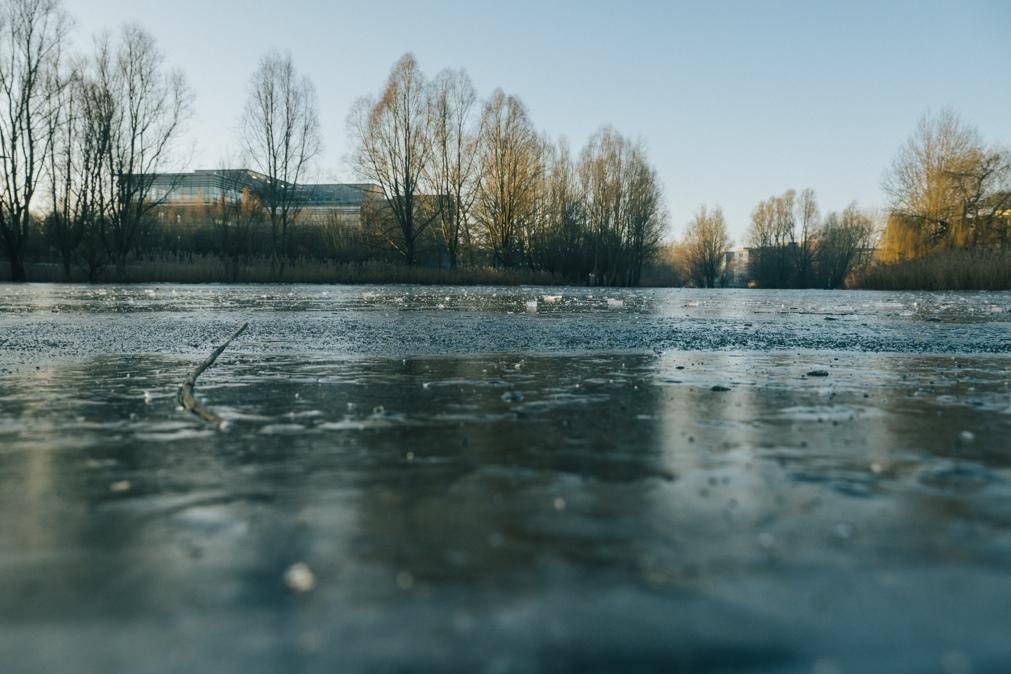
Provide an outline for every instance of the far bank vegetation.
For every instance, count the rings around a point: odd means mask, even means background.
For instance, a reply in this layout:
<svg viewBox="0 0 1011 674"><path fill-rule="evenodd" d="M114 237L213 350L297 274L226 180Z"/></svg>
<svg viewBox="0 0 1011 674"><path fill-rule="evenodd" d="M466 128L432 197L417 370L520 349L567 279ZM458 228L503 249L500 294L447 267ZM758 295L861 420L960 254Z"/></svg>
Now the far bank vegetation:
<svg viewBox="0 0 1011 674"><path fill-rule="evenodd" d="M701 206L677 241L663 241L670 233L662 188L645 143L604 125L577 149L537 128L531 111L517 94L497 89L482 97L464 70L445 69L430 77L410 53L399 59L373 93L359 98L345 118L352 171L369 193L358 213L334 212L307 225L305 184L319 180L323 140L315 86L285 53L267 52L250 75L246 105L236 110L238 163L263 175L262 185L214 203L176 208L155 184L185 163L185 133L196 104L183 74L170 66L150 33L136 23L96 37L85 52L71 52L71 20L58 0L0 0L0 252L10 279L121 280L355 280L475 282L485 278L609 286L678 285L777 288L1009 288L1011 273L1011 152L983 141L978 131L949 110L924 115L890 167L882 186L888 200L885 212L872 212L854 203L823 215L813 189L791 190L760 200L736 249L720 205Z"/></svg>
<svg viewBox="0 0 1011 674"><path fill-rule="evenodd" d="M730 250L720 208L703 208L686 227L683 240L664 251L668 259L694 286L741 285L764 288L837 288L962 290L1011 288L1011 151L984 143L977 130L948 109L935 114L925 114L900 150L882 183L889 204L883 216L860 208L856 203L821 217L813 189L791 190L759 202L753 210L744 248L731 255L717 253Z"/></svg>
<svg viewBox="0 0 1011 674"><path fill-rule="evenodd" d="M594 285L631 286L642 284L644 271L652 268L668 223L660 184L644 144L605 125L577 152L539 130L520 96L497 89L482 99L464 71L447 69L430 78L410 53L399 59L375 94L358 99L346 119L353 171L370 192L358 218L339 212L309 227L299 219L307 204L303 185L318 181L323 141L315 86L283 52L266 53L250 76L247 99L237 126L242 165L264 176L261 185L227 201L176 210L156 181L177 172L185 157L185 130L195 105L184 75L170 67L149 33L135 23L102 35L83 54L69 51L71 21L58 0L0 0L0 164L5 184L0 196L0 244L11 279L23 282L42 263L60 267L63 279L133 280L155 275L154 271L217 260L220 280L251 280L268 267L273 281L306 279L307 269L360 267L364 276L397 266L447 270L450 274L396 273L391 278L428 278L483 277L472 270L494 270L487 277L529 278Z"/></svg>

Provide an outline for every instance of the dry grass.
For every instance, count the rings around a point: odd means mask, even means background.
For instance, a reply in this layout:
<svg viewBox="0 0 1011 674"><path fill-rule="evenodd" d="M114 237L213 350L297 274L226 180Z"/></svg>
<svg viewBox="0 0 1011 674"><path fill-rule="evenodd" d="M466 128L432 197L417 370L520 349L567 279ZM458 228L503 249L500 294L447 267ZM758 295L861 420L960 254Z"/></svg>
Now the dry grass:
<svg viewBox="0 0 1011 674"><path fill-rule="evenodd" d="M849 287L877 290L1002 290L1011 289L1011 255L987 254L963 250L945 252L914 260L891 264L879 264L871 266L853 279Z"/></svg>

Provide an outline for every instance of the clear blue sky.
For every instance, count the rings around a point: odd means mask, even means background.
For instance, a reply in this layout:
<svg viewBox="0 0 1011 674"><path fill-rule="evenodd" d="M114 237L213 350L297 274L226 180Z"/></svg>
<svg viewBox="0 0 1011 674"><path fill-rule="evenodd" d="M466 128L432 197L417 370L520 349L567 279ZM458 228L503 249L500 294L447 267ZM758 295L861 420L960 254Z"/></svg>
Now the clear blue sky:
<svg viewBox="0 0 1011 674"><path fill-rule="evenodd" d="M663 182L675 237L701 203L723 205L733 236L741 243L755 202L790 188L814 187L823 211L838 209L855 199L867 207L883 206L880 177L924 110L953 106L989 140L1011 146L1011 4L1008 0L735 2L490 0L357 2L224 0L66 0L82 47L96 31L135 19L153 33L171 64L183 70L196 94L196 114L187 132L194 149L189 168L214 167L237 149L236 130L251 74L260 55L269 48L286 49L319 90L326 152L319 168L326 179L350 179L345 119L354 98L379 89L398 56L411 50L430 77L443 67L467 68L482 97L498 86L524 99L538 128L578 148L602 124L611 124L627 136L644 139Z"/></svg>

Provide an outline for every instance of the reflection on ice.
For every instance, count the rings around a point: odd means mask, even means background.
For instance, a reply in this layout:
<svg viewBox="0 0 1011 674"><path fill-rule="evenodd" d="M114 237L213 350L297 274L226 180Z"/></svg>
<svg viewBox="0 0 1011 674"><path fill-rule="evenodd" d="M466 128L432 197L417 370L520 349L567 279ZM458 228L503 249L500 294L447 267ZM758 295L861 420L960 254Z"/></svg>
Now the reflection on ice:
<svg viewBox="0 0 1011 674"><path fill-rule="evenodd" d="M809 672L829 661L843 671L938 671L947 653L962 653L983 671L997 671L1011 656L1003 628L1011 618L1011 425L1006 327L1006 295L789 294L785 296L658 292L520 289L326 288L63 288L16 290L1 319L10 348L0 364L0 656L17 671L43 671L46 652L96 672L108 655L142 672L194 671L210 661L245 671L360 671L499 667L502 672L544 670L578 656L606 671L662 670L672 661L691 671ZM174 407L177 384L239 318L251 320L251 333L202 377L200 392L232 425L215 432ZM90 334L81 355L35 362L25 354L79 334ZM951 338L932 355L871 349L939 337ZM961 347L986 342L994 355ZM521 309L535 297L536 317Z"/></svg>

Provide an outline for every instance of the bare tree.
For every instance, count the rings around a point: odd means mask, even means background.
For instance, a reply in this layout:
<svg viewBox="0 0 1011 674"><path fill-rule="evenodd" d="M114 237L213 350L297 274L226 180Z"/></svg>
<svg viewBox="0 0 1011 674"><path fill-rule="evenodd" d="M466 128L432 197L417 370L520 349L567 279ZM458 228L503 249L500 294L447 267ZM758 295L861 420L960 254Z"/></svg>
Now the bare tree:
<svg viewBox="0 0 1011 674"><path fill-rule="evenodd" d="M813 275L814 239L820 220L820 216L814 190L809 188L801 191L795 202L796 216L796 221L799 225L799 240L797 241L796 262L797 267L795 284L801 287L809 287L814 281Z"/></svg>
<svg viewBox="0 0 1011 674"><path fill-rule="evenodd" d="M1009 233L1006 219L1001 214L1011 207L1011 152L998 148L983 148L966 156L948 174L954 185L954 198L957 202L956 221L959 225L951 241L952 245L977 249L990 249L1009 250Z"/></svg>
<svg viewBox="0 0 1011 674"><path fill-rule="evenodd" d="M76 81L73 94L79 102L79 114L72 119L70 155L65 166L70 175L64 182L68 189L75 191L75 217L80 234L80 255L86 268L89 282L97 281L109 257L109 237L118 193L119 177L112 173L112 161L114 130L117 118L117 100L107 77L111 70L109 62L112 57L107 38L96 42L96 50L92 63L83 70Z"/></svg>
<svg viewBox="0 0 1011 674"><path fill-rule="evenodd" d="M431 122L433 149L433 160L430 167L430 185L439 202L439 216L442 238L445 243L451 268L457 268L461 240L470 242L469 221L476 194L475 184L478 176L478 166L476 146L478 138L475 116L477 95L466 71L443 70L433 81L431 99Z"/></svg>
<svg viewBox="0 0 1011 674"><path fill-rule="evenodd" d="M951 248L992 249L1007 251L1011 243L1011 233L1005 214L1011 207L1011 153L1004 149L985 145L974 127L966 123L952 110L943 110L939 113L922 116L915 131L902 147L883 183L891 201L891 211L882 244L883 259L894 261L918 257Z"/></svg>
<svg viewBox="0 0 1011 674"><path fill-rule="evenodd" d="M780 247L789 247L796 244L796 214L795 210L796 196L796 190L788 189L782 196L771 199L773 218L773 244Z"/></svg>
<svg viewBox="0 0 1011 674"><path fill-rule="evenodd" d="M883 183L883 188L890 198L892 211L905 223L917 229L916 255L926 254L949 241L961 217L956 176L966 171L973 157L983 153L982 142L977 131L963 122L953 110L946 109L935 115L925 114L920 119L916 130L902 147Z"/></svg>
<svg viewBox="0 0 1011 674"><path fill-rule="evenodd" d="M783 282L785 262L777 222L777 197L771 197L756 204L751 217L751 225L748 233L750 273L759 286L777 287Z"/></svg>
<svg viewBox="0 0 1011 674"><path fill-rule="evenodd" d="M654 168L649 164L641 144L629 142L613 129L606 127L592 137L582 152L579 171L586 219L592 250L592 283L607 285L638 285L643 264L656 248L666 224L666 216L663 210L660 185Z"/></svg>
<svg viewBox="0 0 1011 674"><path fill-rule="evenodd" d="M69 280L74 257L82 238L82 232L80 216L81 194L78 174L80 159L81 125L80 121L83 95L83 75L79 67L71 66L64 72L57 66L51 70L50 86L54 87L51 97L46 132L51 140L52 148L47 158L46 168L49 184L50 208L44 220L44 230L46 239L59 253L64 270L64 278Z"/></svg>
<svg viewBox="0 0 1011 674"><path fill-rule="evenodd" d="M587 240L585 229L586 223L576 165L564 140L556 143L545 140L542 144L542 173L539 194L535 233L529 244L529 254L535 267L553 273L558 273L571 280L584 281L591 270L585 259Z"/></svg>
<svg viewBox="0 0 1011 674"><path fill-rule="evenodd" d="M814 283L813 270L813 260L816 234L820 219L815 195L812 189L804 189L799 196L791 189L778 196L771 197L759 203L752 212L752 221L748 236L750 251L750 272L757 283L765 287L809 287Z"/></svg>
<svg viewBox="0 0 1011 674"><path fill-rule="evenodd" d="M242 141L253 167L266 176L266 184L259 195L268 213L271 224L273 258L279 276L283 275L287 252L288 228L303 206L306 195L301 185L313 161L322 151L316 90L308 78L298 76L290 56L272 52L263 57L250 82L250 92L242 122Z"/></svg>
<svg viewBox="0 0 1011 674"><path fill-rule="evenodd" d="M413 54L405 54L394 66L380 98L364 97L355 102L348 119L349 132L354 144L353 163L360 176L379 185L392 216L393 227L382 227L385 238L401 254L408 265L415 264L418 238L428 229L440 212L421 195L424 178L430 174L433 157L430 90Z"/></svg>
<svg viewBox="0 0 1011 674"><path fill-rule="evenodd" d="M522 232L524 227L535 215L535 203L541 170L541 142L531 123L524 105L518 98L496 90L485 105L482 115L480 147L481 177L478 192L477 218L492 252L494 264L507 267L513 266L523 252Z"/></svg>
<svg viewBox="0 0 1011 674"><path fill-rule="evenodd" d="M640 142L630 148L626 171L628 209L626 211L629 222L627 231L629 236L628 244L629 252L625 274L625 284L632 286L639 286L643 266L653 256L668 225L668 216L662 205L663 200L661 186L655 169L648 161L644 148Z"/></svg>
<svg viewBox="0 0 1011 674"><path fill-rule="evenodd" d="M726 253L730 245L727 229L722 209L718 206L710 212L704 204L689 224L685 233L684 248L688 270L696 286L706 288L715 287L722 274Z"/></svg>
<svg viewBox="0 0 1011 674"><path fill-rule="evenodd" d="M191 109L191 94L181 72L165 70L164 58L151 35L138 25L129 23L122 29L118 43L112 47L107 37L99 40L95 59L96 79L100 98L108 103L112 114L106 160L106 179L114 185L110 201L107 241L118 277L124 279L128 255L135 247L149 222L149 213L162 204L166 195L155 195L152 190L156 177L175 157L173 153Z"/></svg>
<svg viewBox="0 0 1011 674"><path fill-rule="evenodd" d="M52 79L56 88L48 130L54 146L47 163L49 183L50 209L44 222L47 239L60 253L65 277L69 278L73 264L78 258L84 262L90 281L96 281L108 257L108 232L118 181L110 174L113 125L116 112L111 89L96 74L107 73L106 61L109 55L106 42L101 42L93 63L82 58Z"/></svg>
<svg viewBox="0 0 1011 674"><path fill-rule="evenodd" d="M618 280L614 276L621 250L622 241L624 237L622 213L622 185L621 176L624 157L624 141L613 129L604 128L592 137L582 151L579 170L587 220L592 243L592 263L591 283L609 285L616 284Z"/></svg>
<svg viewBox="0 0 1011 674"><path fill-rule="evenodd" d="M873 220L859 209L854 201L840 213L830 213L818 233L815 260L822 287L835 288L842 287L846 279L872 245L874 229Z"/></svg>
<svg viewBox="0 0 1011 674"><path fill-rule="evenodd" d="M0 240L10 262L11 276L14 281L23 281L27 279L23 257L31 226L31 208L48 157L52 149L52 138L49 132L49 118L54 112L53 98L60 89L51 80L58 67L68 27L68 19L57 0L4 0L0 5L0 171L3 183L0 187Z"/></svg>

